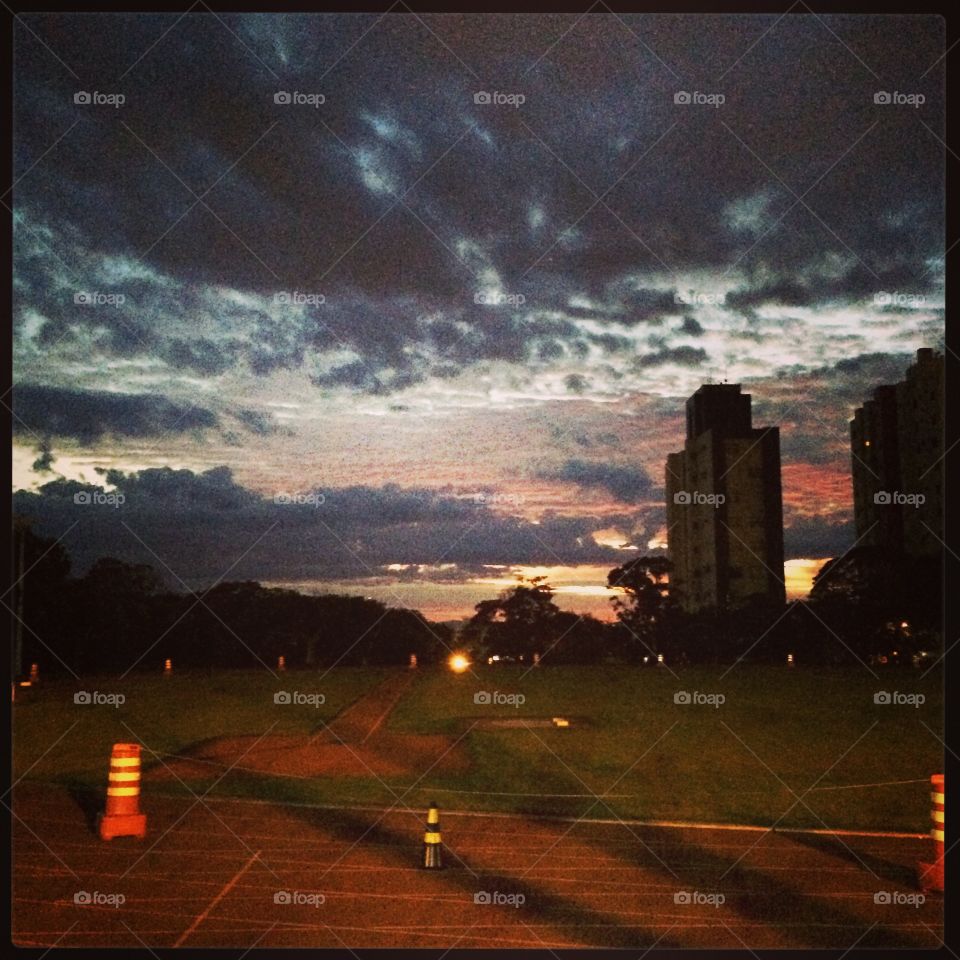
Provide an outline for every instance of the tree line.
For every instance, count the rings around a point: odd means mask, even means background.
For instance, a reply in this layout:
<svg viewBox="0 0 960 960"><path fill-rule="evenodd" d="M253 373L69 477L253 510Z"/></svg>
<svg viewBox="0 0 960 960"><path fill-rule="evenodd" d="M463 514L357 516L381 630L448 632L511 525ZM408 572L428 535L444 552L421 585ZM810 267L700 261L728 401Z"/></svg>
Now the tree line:
<svg viewBox="0 0 960 960"><path fill-rule="evenodd" d="M799 665L908 664L925 655L931 663L940 649L940 563L909 561L859 547L827 563L816 576L809 598L777 606L758 604L727 613L684 614L669 597L669 561L661 557L636 557L608 573L614 619L609 622L559 609L551 585L542 577L522 579L495 597L480 602L458 633L415 610L389 607L371 598L341 595L312 596L249 581L220 583L197 594L170 592L152 567L111 558L99 558L83 576L72 576L70 557L60 542L38 536L26 522L18 522L14 529L13 656L15 673L31 662L43 662L45 672L116 673L132 669L154 671L169 657L180 667L231 668L273 666L282 655L290 668L402 664L414 653L423 664L442 661L456 648L479 660L494 656L530 663L536 653L544 664L615 662L655 664L660 656L670 663L784 662L789 653Z"/></svg>
<svg viewBox="0 0 960 960"><path fill-rule="evenodd" d="M785 663L791 653L795 664L833 666L860 663L879 666L932 664L942 648L940 562L893 556L873 548L857 547L821 567L808 598L784 604L757 603L726 612L684 613L671 598L669 587L670 562L664 557L637 557L608 572L608 587L618 589L611 599L617 621L609 623L559 610L553 599L553 591L543 577L520 581L497 598L480 602L461 636L475 655L503 654L529 660L536 651L544 662L588 663L606 660L630 663L656 663L660 657L673 664L753 662Z"/></svg>
<svg viewBox="0 0 960 960"><path fill-rule="evenodd" d="M267 588L254 581L223 582L197 594L169 592L153 567L109 558L99 558L83 576L72 577L69 554L60 543L38 536L22 523L14 529L15 581L21 577L13 593L14 667L42 661L45 673L122 673L129 669L157 671L168 657L179 667L233 668L274 666L282 654L288 666L326 668L336 665L405 663L412 652L425 661L441 658L454 642L450 626L429 621L416 610L391 608L366 597L338 595L309 596L289 589Z"/></svg>

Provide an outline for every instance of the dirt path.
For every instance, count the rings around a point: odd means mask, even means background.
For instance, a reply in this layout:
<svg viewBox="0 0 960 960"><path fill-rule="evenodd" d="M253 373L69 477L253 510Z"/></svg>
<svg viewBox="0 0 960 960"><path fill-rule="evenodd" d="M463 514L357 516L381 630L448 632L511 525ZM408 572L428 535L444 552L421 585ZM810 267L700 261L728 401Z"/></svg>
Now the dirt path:
<svg viewBox="0 0 960 960"><path fill-rule="evenodd" d="M405 671L392 675L348 706L328 724L324 724L311 736L280 735L224 737L202 743L174 757L155 757L144 774L144 781L194 780L207 779L229 769L239 774L256 773L307 779L322 777L403 777L418 773L435 763L434 769L440 773L465 770L468 762L465 747L451 736L409 734L390 731L386 726L390 713L415 681L414 671Z"/></svg>
<svg viewBox="0 0 960 960"><path fill-rule="evenodd" d="M389 714L412 684L415 676L414 671L409 670L388 678L372 690L365 694L338 714L330 723L309 742L325 739L329 742L363 744L379 731Z"/></svg>

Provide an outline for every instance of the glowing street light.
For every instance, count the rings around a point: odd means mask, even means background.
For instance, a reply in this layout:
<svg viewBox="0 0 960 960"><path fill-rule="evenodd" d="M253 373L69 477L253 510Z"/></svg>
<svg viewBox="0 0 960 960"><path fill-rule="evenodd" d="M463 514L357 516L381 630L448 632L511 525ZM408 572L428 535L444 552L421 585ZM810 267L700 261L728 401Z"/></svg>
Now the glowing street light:
<svg viewBox="0 0 960 960"><path fill-rule="evenodd" d="M470 662L466 656L462 654L456 653L451 655L448 661L449 668L455 673L459 674L468 670L470 666Z"/></svg>

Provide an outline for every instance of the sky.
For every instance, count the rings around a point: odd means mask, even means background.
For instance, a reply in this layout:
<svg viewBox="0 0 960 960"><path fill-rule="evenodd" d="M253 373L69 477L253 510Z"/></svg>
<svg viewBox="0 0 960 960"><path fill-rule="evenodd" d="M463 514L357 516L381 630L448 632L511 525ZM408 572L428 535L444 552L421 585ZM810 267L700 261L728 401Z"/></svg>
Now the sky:
<svg viewBox="0 0 960 960"><path fill-rule="evenodd" d="M605 572L628 559L665 550L664 462L684 441L684 400L704 382L740 382L753 399L754 425L780 426L788 593L801 596L820 563L854 543L848 419L876 385L901 379L917 348L943 345L943 20L934 16L424 15L23 15L15 26L13 506L70 549L78 573L103 554L151 564L178 590L242 578L314 592L349 592L416 607L439 619L461 617L523 573L548 574L563 608L611 616Z"/></svg>

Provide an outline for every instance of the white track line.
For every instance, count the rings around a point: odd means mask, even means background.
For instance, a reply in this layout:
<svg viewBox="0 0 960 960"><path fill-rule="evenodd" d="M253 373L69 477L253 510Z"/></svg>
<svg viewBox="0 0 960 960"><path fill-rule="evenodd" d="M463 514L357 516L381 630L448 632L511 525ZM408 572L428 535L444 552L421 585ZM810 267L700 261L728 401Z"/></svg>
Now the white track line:
<svg viewBox="0 0 960 960"><path fill-rule="evenodd" d="M929 839L929 833L860 830L769 827L764 826L656 820L584 818L547 815L497 812L444 810L443 818L464 817L519 820L534 822L558 822L616 826L641 826L672 829L732 831L770 833L924 840ZM206 797L204 802L212 802L345 811L349 812L423 814L420 808L387 808L370 806L319 804L300 802L227 797Z"/></svg>
<svg viewBox="0 0 960 960"><path fill-rule="evenodd" d="M261 851L256 851L241 868L218 893L203 912L197 916L191 924L181 935L173 945L175 948L181 946L209 915L215 907L230 891L233 887L250 868L260 855Z"/></svg>

